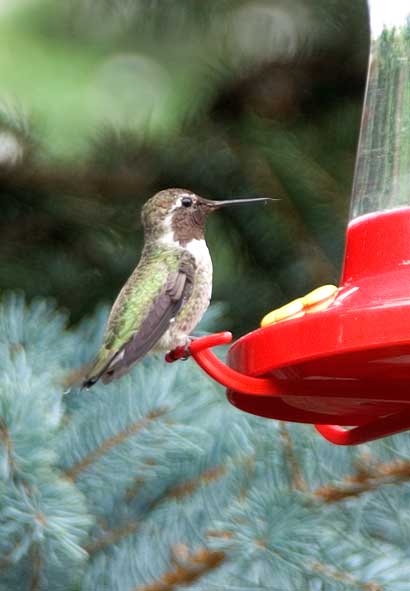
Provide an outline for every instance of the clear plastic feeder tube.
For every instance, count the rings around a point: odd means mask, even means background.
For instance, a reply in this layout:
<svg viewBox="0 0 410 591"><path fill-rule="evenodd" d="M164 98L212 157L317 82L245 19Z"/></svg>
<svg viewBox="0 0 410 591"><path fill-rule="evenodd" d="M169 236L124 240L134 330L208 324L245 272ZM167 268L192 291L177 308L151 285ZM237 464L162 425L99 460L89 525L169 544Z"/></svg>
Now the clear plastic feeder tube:
<svg viewBox="0 0 410 591"><path fill-rule="evenodd" d="M369 9L371 44L367 84L359 143L352 197L351 212L351 221L361 215L410 207L410 3L406 0L368 0Z"/></svg>

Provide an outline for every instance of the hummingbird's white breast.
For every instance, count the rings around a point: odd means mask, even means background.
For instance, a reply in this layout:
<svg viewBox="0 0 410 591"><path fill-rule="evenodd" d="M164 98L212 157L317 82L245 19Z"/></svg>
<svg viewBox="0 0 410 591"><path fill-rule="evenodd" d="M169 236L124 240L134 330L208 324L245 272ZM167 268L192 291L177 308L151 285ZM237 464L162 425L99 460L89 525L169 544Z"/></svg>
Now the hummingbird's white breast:
<svg viewBox="0 0 410 591"><path fill-rule="evenodd" d="M168 351L177 347L186 345L189 341L189 336L201 319L208 307L210 302L212 291L212 281L213 269L211 257L205 240L192 239L183 246L179 242L174 240L172 231L170 230L161 237L160 242L166 246L181 249L189 252L195 258L196 268L193 291L188 301L184 303L181 309L173 320L169 328L154 348L157 350Z"/></svg>
<svg viewBox="0 0 410 591"><path fill-rule="evenodd" d="M209 250L204 239L200 240L194 239L187 243L184 249L189 251L194 257L197 265L205 270L208 269L212 275L212 261L210 255Z"/></svg>

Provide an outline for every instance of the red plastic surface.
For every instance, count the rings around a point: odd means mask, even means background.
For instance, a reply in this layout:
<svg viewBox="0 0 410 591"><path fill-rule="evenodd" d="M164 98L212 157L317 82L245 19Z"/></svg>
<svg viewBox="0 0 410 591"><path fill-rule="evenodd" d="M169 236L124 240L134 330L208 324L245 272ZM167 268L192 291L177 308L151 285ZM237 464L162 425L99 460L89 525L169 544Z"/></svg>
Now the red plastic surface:
<svg viewBox="0 0 410 591"><path fill-rule="evenodd" d="M398 433L409 428L410 418L408 411L376 419L362 426L355 427L351 429L344 429L343 427L332 425L315 425L316 429L324 438L333 443L339 445L355 445Z"/></svg>
<svg viewBox="0 0 410 591"><path fill-rule="evenodd" d="M236 370L247 375L273 378L282 395L267 396L263 399L230 388L228 398L235 406L254 414L291 421L363 426L360 430L344 431L332 426L318 429L335 443L356 443L410 428L410 207L387 212L363 216L352 222L348 228L345 261L340 291L328 309L281 322L248 334L234 343L229 352L229 365Z"/></svg>
<svg viewBox="0 0 410 591"><path fill-rule="evenodd" d="M256 395L277 394L281 394L273 378L254 378L240 373L232 369L223 363L215 354L210 351L210 348L218 345L229 344L232 340L232 334L229 332L221 332L196 339L191 342L188 347L178 347L165 355L165 360L169 363L192 356L200 367L216 381L228 388L234 388L242 392L251 392Z"/></svg>

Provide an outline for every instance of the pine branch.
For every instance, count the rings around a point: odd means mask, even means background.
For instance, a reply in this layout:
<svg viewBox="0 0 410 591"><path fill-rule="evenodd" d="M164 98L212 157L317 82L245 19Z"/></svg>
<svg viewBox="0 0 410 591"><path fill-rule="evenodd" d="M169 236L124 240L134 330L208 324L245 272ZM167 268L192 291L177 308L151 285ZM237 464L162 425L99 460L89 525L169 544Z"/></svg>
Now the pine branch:
<svg viewBox="0 0 410 591"><path fill-rule="evenodd" d="M189 495L192 495L200 486L209 484L211 482L215 481L226 473L226 466L218 466L205 470L204 473L193 479L189 480L184 483L179 484L169 490L165 496L161 500L162 503L171 498L177 499L181 499Z"/></svg>
<svg viewBox="0 0 410 591"><path fill-rule="evenodd" d="M187 556L182 563L174 557L174 568L163 574L160 579L150 584L136 587L131 591L172 591L180 585L187 585L193 583L201 577L220 566L226 557L225 553L221 551L213 551L203 548Z"/></svg>
<svg viewBox="0 0 410 591"><path fill-rule="evenodd" d="M179 484L169 489L155 504L155 506L160 502L162 502L169 498L183 498L183 497L194 493L202 484L206 484L217 479L226 473L226 466L216 466L206 470L201 474L194 478L185 482ZM140 489L144 482L144 481L140 476L130 488L126 491L125 498L126 502L130 502L135 496Z"/></svg>
<svg viewBox="0 0 410 591"><path fill-rule="evenodd" d="M124 496L124 499L126 503L130 503L135 497L138 493L139 489L140 490L144 483L144 479L140 476L135 478L132 484L127 489Z"/></svg>
<svg viewBox="0 0 410 591"><path fill-rule="evenodd" d="M161 504L170 499L176 499L180 500L185 497L193 494L200 486L208 484L216 480L226 473L226 466L217 466L206 470L201 474L195 478L179 484L170 488L158 499L151 503L147 511L149 513ZM140 520L129 521L123 526L106 530L104 534L98 539L84 548L89 555L93 554L109 546L134 533L140 525ZM129 502L129 494L127 491L126 496Z"/></svg>
<svg viewBox="0 0 410 591"><path fill-rule="evenodd" d="M228 531L210 530L207 531L207 536L210 537L228 540L233 538L233 533Z"/></svg>
<svg viewBox="0 0 410 591"><path fill-rule="evenodd" d="M12 557L14 552L21 546L22 540L18 539L15 543L13 547L5 556L1 557L0 558L0 570L4 570L11 566L13 563Z"/></svg>
<svg viewBox="0 0 410 591"><path fill-rule="evenodd" d="M12 453L12 440L7 426L3 419L0 418L0 442L5 448L7 456L8 464L12 472L14 472L16 467Z"/></svg>
<svg viewBox="0 0 410 591"><path fill-rule="evenodd" d="M120 444L130 437L134 435L147 426L152 421L164 415L168 410L164 408L160 408L150 412L144 419L136 421L112 437L106 439L95 449L87 455L79 462L75 464L65 472L66 477L74 481L78 477L79 473L86 469L95 462L107 453L114 447Z"/></svg>
<svg viewBox="0 0 410 591"><path fill-rule="evenodd" d="M285 422L281 421L279 423L279 431L283 446L285 458L291 478L291 485L292 489L303 491L307 491L307 485L303 477L301 468L296 454L291 436Z"/></svg>
<svg viewBox="0 0 410 591"><path fill-rule="evenodd" d="M102 550L108 546L115 544L123 539L136 532L140 524L139 520L134 521L129 521L123 526L106 530L102 536L93 542L85 546L84 548L89 555L90 556Z"/></svg>
<svg viewBox="0 0 410 591"><path fill-rule="evenodd" d="M384 587L373 581L364 582L345 571L343 572L321 563L316 562L311 565L312 570L320 575L324 576L328 579L342 583L361 591L384 591Z"/></svg>
<svg viewBox="0 0 410 591"><path fill-rule="evenodd" d="M332 503L352 497L357 497L364 493L374 490L386 484L400 484L410 480L410 461L402 461L387 463L374 464L369 467L364 465L360 465L355 474L348 477L339 484L335 485L330 484L319 487L313 495L327 503Z"/></svg>
<svg viewBox="0 0 410 591"><path fill-rule="evenodd" d="M41 559L39 547L37 543L33 543L31 550L32 571L32 575L30 587L30 591L40 591L40 576L42 565L42 561Z"/></svg>
<svg viewBox="0 0 410 591"><path fill-rule="evenodd" d="M255 454L253 453L246 457L242 460L244 468L244 472L247 476L243 480L237 494L238 499L244 500L248 492L250 484L255 475L256 467Z"/></svg>

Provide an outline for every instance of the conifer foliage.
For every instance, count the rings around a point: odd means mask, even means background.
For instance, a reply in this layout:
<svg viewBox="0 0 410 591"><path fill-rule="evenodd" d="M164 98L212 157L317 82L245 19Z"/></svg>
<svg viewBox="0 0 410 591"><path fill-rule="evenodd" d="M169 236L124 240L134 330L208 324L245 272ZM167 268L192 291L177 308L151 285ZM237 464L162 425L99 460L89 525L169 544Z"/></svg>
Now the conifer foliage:
<svg viewBox="0 0 410 591"><path fill-rule="evenodd" d="M229 405L222 391L191 361L167 366L161 357L147 359L120 381L86 391L64 392L67 375L87 361L99 342L106 314L104 309L75 329L66 329L66 318L50 302L38 301L27 305L21 295L4 297L0 309L0 591L156 591L217 589L287 591L403 591L408 588L409 560L410 443L406 434L364 446L347 449L331 446L306 426L285 424L244 414Z"/></svg>

